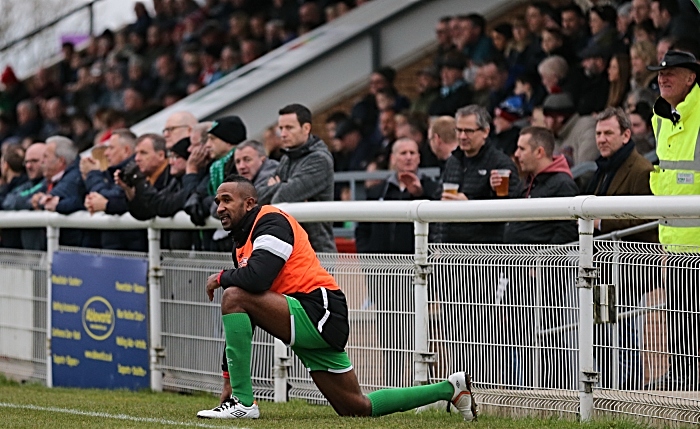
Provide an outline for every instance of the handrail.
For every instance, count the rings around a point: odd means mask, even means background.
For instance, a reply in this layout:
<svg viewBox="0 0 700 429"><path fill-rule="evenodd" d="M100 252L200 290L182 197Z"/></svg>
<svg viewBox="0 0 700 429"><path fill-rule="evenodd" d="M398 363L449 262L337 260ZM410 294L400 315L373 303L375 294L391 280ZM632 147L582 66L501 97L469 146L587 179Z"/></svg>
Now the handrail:
<svg viewBox="0 0 700 429"><path fill-rule="evenodd" d="M559 198L513 199L462 201L362 201L284 203L275 205L303 222L355 221L362 222L493 222L547 220L612 219L628 218L641 219L696 219L700 217L700 196L583 196ZM146 221L138 221L128 214L118 216L101 213L91 215L87 212L77 212L67 216L51 212L13 211L1 211L0 216L0 225L5 228L17 228L46 226L91 229L199 229L183 211L170 218L157 218ZM221 225L213 218L208 218L206 228L215 228Z"/></svg>
<svg viewBox="0 0 700 429"><path fill-rule="evenodd" d="M635 234L652 230L657 228L659 224L658 220L651 222L635 226L621 230L614 231L600 236L594 237L594 240L609 240L607 239L617 240L623 237Z"/></svg>
<svg viewBox="0 0 700 429"><path fill-rule="evenodd" d="M104 0L92 0L88 3L84 4L69 11L49 22L24 35L13 40L0 47L0 53L4 52L23 41L31 38L42 32L48 28L52 27L68 17L87 8L90 10L89 33L92 35L94 27L94 19L93 8L94 4Z"/></svg>

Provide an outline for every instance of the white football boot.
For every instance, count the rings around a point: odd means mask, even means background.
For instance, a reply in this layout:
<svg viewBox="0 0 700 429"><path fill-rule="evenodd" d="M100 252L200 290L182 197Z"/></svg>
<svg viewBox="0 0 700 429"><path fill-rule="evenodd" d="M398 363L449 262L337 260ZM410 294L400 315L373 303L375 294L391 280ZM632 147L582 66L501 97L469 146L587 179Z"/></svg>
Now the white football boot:
<svg viewBox="0 0 700 429"><path fill-rule="evenodd" d="M197 413L197 418L218 419L257 419L260 415L257 403L254 403L248 407L240 403L237 397L233 396L219 406L209 410L202 410Z"/></svg>
<svg viewBox="0 0 700 429"><path fill-rule="evenodd" d="M448 380L453 386L455 391L451 401L466 421L477 421L477 406L472 396L471 387L471 380L469 375L465 372L458 372L449 376Z"/></svg>

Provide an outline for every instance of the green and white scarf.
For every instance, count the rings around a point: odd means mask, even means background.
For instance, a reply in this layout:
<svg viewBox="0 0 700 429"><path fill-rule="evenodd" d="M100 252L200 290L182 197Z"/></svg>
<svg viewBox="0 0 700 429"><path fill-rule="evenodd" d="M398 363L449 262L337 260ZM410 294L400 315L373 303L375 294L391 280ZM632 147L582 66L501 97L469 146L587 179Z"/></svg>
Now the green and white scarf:
<svg viewBox="0 0 700 429"><path fill-rule="evenodd" d="M214 161L210 167L210 177L208 189L209 195L214 196L220 184L223 182L225 173L225 165L230 159L233 155L235 151L235 147L230 151L223 157L218 160Z"/></svg>

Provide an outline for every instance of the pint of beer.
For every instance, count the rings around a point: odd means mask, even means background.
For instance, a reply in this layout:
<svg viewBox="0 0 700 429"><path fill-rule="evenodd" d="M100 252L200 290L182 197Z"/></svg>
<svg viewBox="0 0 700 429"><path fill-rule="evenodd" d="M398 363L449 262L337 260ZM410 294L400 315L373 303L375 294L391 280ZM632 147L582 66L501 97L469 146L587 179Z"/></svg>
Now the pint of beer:
<svg viewBox="0 0 700 429"><path fill-rule="evenodd" d="M444 183L443 186L443 192L452 194L456 195L458 192L459 188L459 184L449 183Z"/></svg>
<svg viewBox="0 0 700 429"><path fill-rule="evenodd" d="M507 169L498 169L497 172L501 178L501 182L499 186L497 186L495 190L498 197L503 197L508 196L509 182L509 178L511 171Z"/></svg>

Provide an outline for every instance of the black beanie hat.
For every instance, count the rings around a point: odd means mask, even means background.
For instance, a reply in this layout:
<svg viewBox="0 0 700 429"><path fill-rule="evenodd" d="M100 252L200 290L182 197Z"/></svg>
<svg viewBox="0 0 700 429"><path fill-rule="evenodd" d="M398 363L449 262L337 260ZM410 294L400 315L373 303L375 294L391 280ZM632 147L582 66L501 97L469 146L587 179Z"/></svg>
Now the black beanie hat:
<svg viewBox="0 0 700 429"><path fill-rule="evenodd" d="M231 116L225 116L214 121L208 132L218 138L231 145L236 145L246 140L247 138L247 133L246 128L242 120L237 116L233 115Z"/></svg>
<svg viewBox="0 0 700 429"><path fill-rule="evenodd" d="M175 145L170 148L170 152L174 153L186 160L189 158L190 153L188 152L188 148L191 142L188 136L184 138L179 140Z"/></svg>

